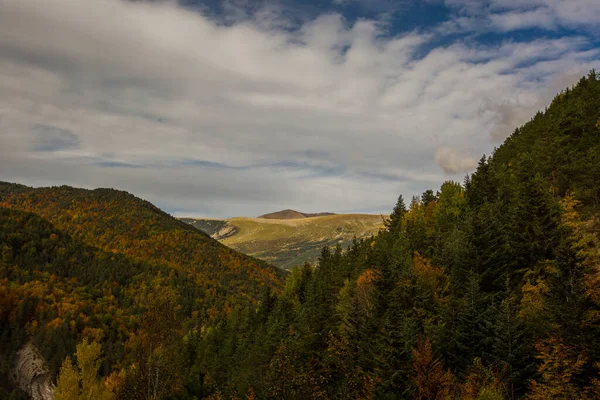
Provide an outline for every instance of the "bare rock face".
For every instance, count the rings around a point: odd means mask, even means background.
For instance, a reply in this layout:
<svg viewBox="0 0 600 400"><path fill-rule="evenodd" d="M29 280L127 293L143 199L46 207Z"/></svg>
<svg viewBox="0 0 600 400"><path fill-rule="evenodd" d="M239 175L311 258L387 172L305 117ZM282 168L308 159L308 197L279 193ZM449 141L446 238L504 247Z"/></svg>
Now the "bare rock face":
<svg viewBox="0 0 600 400"><path fill-rule="evenodd" d="M211 235L212 238L217 240L221 240L229 237L234 235L238 232L238 228L232 225L226 225L217 232Z"/></svg>
<svg viewBox="0 0 600 400"><path fill-rule="evenodd" d="M17 354L17 358L14 373L14 378L17 385L24 391L30 395L32 400L52 400L54 397L54 385L52 382L52 378L43 358L36 347L30 343L24 346Z"/></svg>

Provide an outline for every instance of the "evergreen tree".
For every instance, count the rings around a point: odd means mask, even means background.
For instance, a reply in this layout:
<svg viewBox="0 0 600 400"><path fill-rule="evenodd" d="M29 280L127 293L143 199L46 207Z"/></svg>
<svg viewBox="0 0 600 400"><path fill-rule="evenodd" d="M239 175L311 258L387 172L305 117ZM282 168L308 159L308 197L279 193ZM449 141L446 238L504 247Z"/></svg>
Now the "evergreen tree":
<svg viewBox="0 0 600 400"><path fill-rule="evenodd" d="M453 306L454 310L454 314L452 317L453 323L450 328L452 332L451 341L448 345L448 356L449 365L460 375L464 374L475 357L488 358L490 349L489 344L490 338L488 330L490 318L489 311L490 300L488 296L480 290L480 276L475 273L471 273L468 277L468 282L464 297L456 300Z"/></svg>

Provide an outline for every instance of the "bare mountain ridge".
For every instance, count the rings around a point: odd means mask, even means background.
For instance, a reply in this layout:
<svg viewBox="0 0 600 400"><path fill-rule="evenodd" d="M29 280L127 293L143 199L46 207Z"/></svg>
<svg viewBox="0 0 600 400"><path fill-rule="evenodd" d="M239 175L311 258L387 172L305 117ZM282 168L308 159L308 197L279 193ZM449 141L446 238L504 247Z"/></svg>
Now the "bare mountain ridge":
<svg viewBox="0 0 600 400"><path fill-rule="evenodd" d="M304 213L300 212L290 209L283 210L258 216L257 218L264 219L290 219L307 218L325 216L332 215L336 214L328 212L314 213Z"/></svg>

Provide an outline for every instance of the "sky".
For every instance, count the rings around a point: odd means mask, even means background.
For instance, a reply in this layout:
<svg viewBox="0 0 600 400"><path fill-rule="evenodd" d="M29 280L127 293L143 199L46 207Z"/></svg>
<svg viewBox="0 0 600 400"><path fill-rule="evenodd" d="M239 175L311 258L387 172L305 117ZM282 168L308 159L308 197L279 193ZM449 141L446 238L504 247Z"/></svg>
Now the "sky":
<svg viewBox="0 0 600 400"><path fill-rule="evenodd" d="M548 105L555 95L595 68L600 70L600 0L171 0L165 1L85 0L0 0L0 180L35 186L111 187L125 190L150 201L173 215L204 217L254 216L286 208L307 212L353 212L390 213L399 194L409 199L448 180L461 181L474 170L483 153L489 155L512 131Z"/></svg>

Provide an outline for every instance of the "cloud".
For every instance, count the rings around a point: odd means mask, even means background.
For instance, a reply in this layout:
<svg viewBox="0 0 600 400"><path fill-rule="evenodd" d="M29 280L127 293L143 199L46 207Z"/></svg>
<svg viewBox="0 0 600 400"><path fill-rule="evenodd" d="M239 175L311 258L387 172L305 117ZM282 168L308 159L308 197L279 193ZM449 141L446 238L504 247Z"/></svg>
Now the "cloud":
<svg viewBox="0 0 600 400"><path fill-rule="evenodd" d="M322 211L380 210L381 203L393 205L399 193L409 196L437 186L449 177L458 179L473 166L472 158L479 158L519 122L547 104L547 86L563 75L572 84L600 60L599 53L582 34L525 41L488 44L459 39L436 45L436 27L390 35L379 21L360 19L351 24L337 13L327 13L305 21L288 23L286 12L262 8L224 21L202 11L184 9L171 2L127 2L115 0L3 0L0 21L0 178L35 185L68 184L84 187L107 186L128 190L178 213L219 216L256 215L282 208ZM43 132L49 142L43 145L38 127L57 127L54 133Z"/></svg>
<svg viewBox="0 0 600 400"><path fill-rule="evenodd" d="M444 0L451 9L459 10L459 15L447 23L446 27L451 26L467 28L477 31L494 31L505 32L536 28L548 30L555 30L559 28L585 28L596 34L598 33L598 21L600 17L600 2L593 0Z"/></svg>
<svg viewBox="0 0 600 400"><path fill-rule="evenodd" d="M527 95L525 93L509 98L502 99L498 101L491 98L484 99L480 106L479 111L483 118L490 115L494 123L490 134L493 140L497 142L503 141L519 127L531 119L537 111L545 108L557 94L576 83L581 77L580 69L575 66L569 66L568 64L560 63L563 67L562 71L553 75L546 82L544 87L538 90L536 96ZM545 62L540 62L535 69L539 73L543 73Z"/></svg>
<svg viewBox="0 0 600 400"><path fill-rule="evenodd" d="M447 147L442 147L436 150L435 159L439 166L447 173L452 174L470 172L476 168L477 164L477 159L465 155L455 149Z"/></svg>
<svg viewBox="0 0 600 400"><path fill-rule="evenodd" d="M38 124L33 127L34 138L33 149L35 151L56 151L72 149L78 149L80 145L79 137L72 132L66 129L59 128L55 126L41 125Z"/></svg>
<svg viewBox="0 0 600 400"><path fill-rule="evenodd" d="M489 18L493 28L499 31L504 32L533 28L541 28L549 30L553 30L557 28L555 16L546 8L541 7L530 11L514 11L491 14Z"/></svg>

